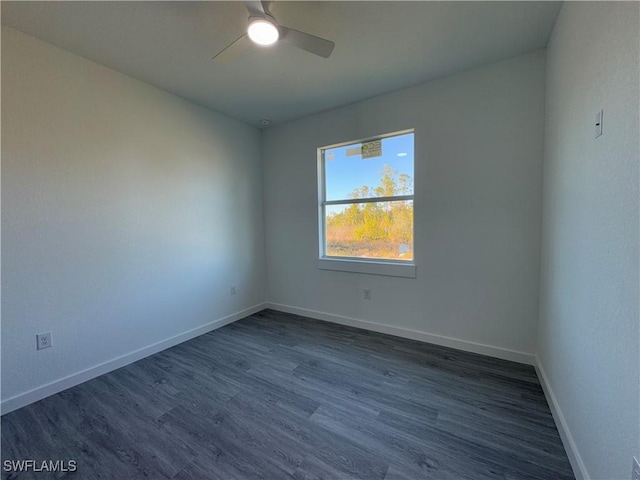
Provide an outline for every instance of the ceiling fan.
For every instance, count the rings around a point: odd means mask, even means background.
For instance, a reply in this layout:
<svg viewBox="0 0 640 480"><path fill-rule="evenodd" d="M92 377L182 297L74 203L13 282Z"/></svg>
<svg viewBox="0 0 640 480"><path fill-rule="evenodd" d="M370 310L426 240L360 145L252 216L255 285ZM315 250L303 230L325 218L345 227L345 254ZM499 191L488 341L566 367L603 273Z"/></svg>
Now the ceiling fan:
<svg viewBox="0 0 640 480"><path fill-rule="evenodd" d="M247 32L241 36L213 57L212 60L221 63L227 63L246 50L253 44L264 47L272 45L279 42L288 44L327 59L331 54L335 46L334 42L306 33L280 25L269 10L269 1L244 1L245 5L249 13Z"/></svg>

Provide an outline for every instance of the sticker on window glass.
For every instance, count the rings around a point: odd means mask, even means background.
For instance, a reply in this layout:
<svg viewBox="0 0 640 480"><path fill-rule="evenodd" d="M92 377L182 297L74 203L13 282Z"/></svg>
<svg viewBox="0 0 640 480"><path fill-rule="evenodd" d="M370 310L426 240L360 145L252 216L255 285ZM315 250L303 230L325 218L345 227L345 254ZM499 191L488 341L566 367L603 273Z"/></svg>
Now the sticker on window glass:
<svg viewBox="0 0 640 480"><path fill-rule="evenodd" d="M346 149L346 155L347 157L354 156L359 156L362 154L362 150L360 146L353 148Z"/></svg>
<svg viewBox="0 0 640 480"><path fill-rule="evenodd" d="M382 156L382 151L381 140L377 140L369 142L362 144L362 158L364 159L369 158L373 158Z"/></svg>

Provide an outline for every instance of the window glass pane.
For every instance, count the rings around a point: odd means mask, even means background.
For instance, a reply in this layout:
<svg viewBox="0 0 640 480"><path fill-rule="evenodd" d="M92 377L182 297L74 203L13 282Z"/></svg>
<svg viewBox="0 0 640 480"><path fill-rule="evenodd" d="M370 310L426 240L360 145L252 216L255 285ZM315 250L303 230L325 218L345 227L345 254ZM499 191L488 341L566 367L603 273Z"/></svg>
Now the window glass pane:
<svg viewBox="0 0 640 480"><path fill-rule="evenodd" d="M326 256L345 257L360 257L378 259L403 260L413 260L413 201L394 201L390 202L381 202L361 203L345 205L326 205L325 214Z"/></svg>
<svg viewBox="0 0 640 480"><path fill-rule="evenodd" d="M414 134L410 133L381 139L381 155L370 158L363 158L361 151L362 144L357 143L325 150L324 157L326 196L326 201L356 198L368 198L384 196L405 195L413 195L414 149Z"/></svg>

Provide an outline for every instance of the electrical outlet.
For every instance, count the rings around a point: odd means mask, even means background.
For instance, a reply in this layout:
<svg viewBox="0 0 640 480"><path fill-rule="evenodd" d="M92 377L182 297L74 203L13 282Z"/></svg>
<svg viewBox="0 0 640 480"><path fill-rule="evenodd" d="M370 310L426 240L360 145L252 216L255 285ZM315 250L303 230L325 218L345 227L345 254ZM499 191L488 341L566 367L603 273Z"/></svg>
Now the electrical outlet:
<svg viewBox="0 0 640 480"><path fill-rule="evenodd" d="M230 290L230 295L235 295L237 294L237 290L236 285L231 285Z"/></svg>
<svg viewBox="0 0 640 480"><path fill-rule="evenodd" d="M633 457L633 463L632 480L640 480L640 462L637 457Z"/></svg>
<svg viewBox="0 0 640 480"><path fill-rule="evenodd" d="M370 300L371 298L371 290L369 289L363 289L363 298L366 300Z"/></svg>
<svg viewBox="0 0 640 480"><path fill-rule="evenodd" d="M36 335L37 345L37 349L39 350L51 347L52 345L52 336L51 332L47 332L45 333Z"/></svg>

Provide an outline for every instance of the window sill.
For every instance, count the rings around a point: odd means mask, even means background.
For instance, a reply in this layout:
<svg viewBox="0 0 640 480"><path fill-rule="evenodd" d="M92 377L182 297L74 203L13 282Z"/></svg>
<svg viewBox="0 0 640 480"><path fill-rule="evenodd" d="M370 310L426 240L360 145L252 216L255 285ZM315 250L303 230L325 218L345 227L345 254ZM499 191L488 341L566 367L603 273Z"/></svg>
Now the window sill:
<svg viewBox="0 0 640 480"><path fill-rule="evenodd" d="M367 274L389 276L409 278L416 278L416 265L411 263L378 262L374 261L345 259L321 258L318 261L318 268L324 270L328 270Z"/></svg>

